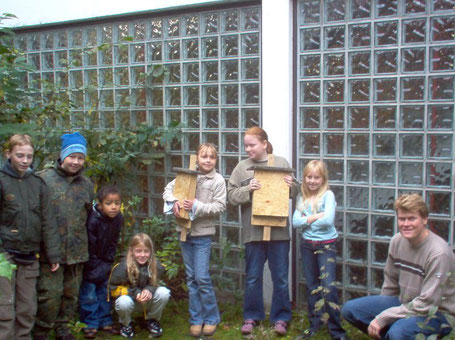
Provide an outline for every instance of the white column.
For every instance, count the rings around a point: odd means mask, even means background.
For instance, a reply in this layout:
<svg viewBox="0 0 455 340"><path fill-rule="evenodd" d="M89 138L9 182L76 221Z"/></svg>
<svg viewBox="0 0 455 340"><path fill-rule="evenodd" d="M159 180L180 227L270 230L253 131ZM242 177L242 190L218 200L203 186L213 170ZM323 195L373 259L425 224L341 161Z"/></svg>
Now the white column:
<svg viewBox="0 0 455 340"><path fill-rule="evenodd" d="M285 157L292 166L293 127L292 122L292 83L293 79L292 58L292 43L293 39L292 32L292 0L262 0L262 126L267 133L274 150L273 154ZM272 293L272 284L270 272L266 265L264 281L264 302L268 309L271 303ZM290 254L289 277L290 289L292 284L292 268L294 264Z"/></svg>

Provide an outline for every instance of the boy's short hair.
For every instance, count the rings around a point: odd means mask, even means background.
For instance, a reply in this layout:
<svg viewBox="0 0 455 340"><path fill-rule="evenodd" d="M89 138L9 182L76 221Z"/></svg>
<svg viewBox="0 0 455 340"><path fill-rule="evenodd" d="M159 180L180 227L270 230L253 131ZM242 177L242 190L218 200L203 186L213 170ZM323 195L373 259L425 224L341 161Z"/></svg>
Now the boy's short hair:
<svg viewBox="0 0 455 340"><path fill-rule="evenodd" d="M397 198L394 203L394 208L397 214L399 209L405 212L418 212L422 218L427 218L429 215L429 211L427 206L425 202L422 197L418 194L408 194L402 195Z"/></svg>
<svg viewBox="0 0 455 340"><path fill-rule="evenodd" d="M34 146L32 140L30 136L25 134L16 134L12 136L11 136L7 143L5 147L5 149L11 151L14 147L20 145L18 146L30 145L34 150Z"/></svg>
<svg viewBox="0 0 455 340"><path fill-rule="evenodd" d="M120 199L121 197L121 193L117 186L111 185L104 185L98 190L97 195L97 199L99 202L103 202L104 199L109 195L114 194L119 195Z"/></svg>

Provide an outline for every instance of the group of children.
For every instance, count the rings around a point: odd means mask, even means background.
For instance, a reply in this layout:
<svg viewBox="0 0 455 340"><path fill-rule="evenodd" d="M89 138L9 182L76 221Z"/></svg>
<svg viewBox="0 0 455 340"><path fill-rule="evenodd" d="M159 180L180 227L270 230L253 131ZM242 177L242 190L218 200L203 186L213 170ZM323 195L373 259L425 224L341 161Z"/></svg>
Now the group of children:
<svg viewBox="0 0 455 340"><path fill-rule="evenodd" d="M162 268L155 256L153 244L149 236L143 233L135 235L130 242L125 259L112 269L123 220L121 212L121 192L114 186L102 186L97 193L97 203L93 205L94 197L94 184L83 173L87 150L86 140L79 132L61 135L62 146L60 155L53 168L36 173L33 168L34 144L28 135L16 134L9 139L6 146L6 161L0 172L0 251L14 269L12 277L0 276L0 339L31 339L32 332L36 340L48 339L50 332L54 330L56 339L67 340L76 339L68 327L79 304L80 320L87 326L83 329L85 338L96 338L97 332L102 331L130 338L135 335L130 318L135 309L144 309L145 327L153 337L161 337L162 331L159 320L171 293L167 288L159 286L159 278ZM121 328L115 327L111 313L110 295L115 298L115 308Z"/></svg>
<svg viewBox="0 0 455 340"><path fill-rule="evenodd" d="M97 204L93 205L93 184L82 172L87 152L85 137L77 133L62 135L62 150L54 168L35 174L33 168L33 143L27 135L15 135L10 138L6 150L7 161L0 173L0 198L1 202L0 249L17 268L12 280L0 276L0 315L0 332L6 338L29 338L33 327L35 339L47 339L51 330L55 331L57 339L75 339L66 325L73 317L79 300L80 320L87 326L83 329L85 338L95 338L98 331L118 333L127 338L135 336L131 316L135 310L144 310L145 327L154 338L163 333L159 321L171 292L158 284L162 268L155 256L153 243L149 236L142 233L134 236L130 242L125 258L112 268L123 219L120 209L122 196L116 187L106 186L97 191ZM217 150L211 143L200 144L197 153L198 174L195 199L180 201L173 195L175 180L167 185L163 194L165 212L180 217L181 209L188 210L193 225L185 241L180 241L189 295L190 336L209 336L215 333L220 316L209 270L211 242L218 216L226 209L226 200L233 205L241 207L242 237L245 244L246 275L244 297L244 323L240 331L245 335L252 333L255 326L265 318L263 298L263 265L268 261L273 283L273 292L270 315L276 334L285 335L291 318L288 277L290 241L289 221L285 228L272 228L270 241L263 241L263 227L251 225L252 193L261 188L261 183L254 178L250 166L267 164L268 155L274 151L265 131L257 126L245 131L244 144L248 157L236 166L226 187L224 178L216 172ZM300 338L308 338L314 335L322 325L322 312L327 311L330 335L336 339L347 339L340 322L336 289L334 285L337 232L334 225L336 203L334 195L328 188L328 173L323 161L308 162L303 172L303 179L301 187L293 176L285 176L284 180L289 187L291 198L297 198L296 210L293 216L293 226L302 230L301 249L303 268L308 286L308 302L310 327ZM114 327L109 296L115 299L114 308L121 326L119 331ZM290 164L283 158L275 155L275 166L288 168ZM322 298L326 301L324 308L316 308L316 302Z"/></svg>

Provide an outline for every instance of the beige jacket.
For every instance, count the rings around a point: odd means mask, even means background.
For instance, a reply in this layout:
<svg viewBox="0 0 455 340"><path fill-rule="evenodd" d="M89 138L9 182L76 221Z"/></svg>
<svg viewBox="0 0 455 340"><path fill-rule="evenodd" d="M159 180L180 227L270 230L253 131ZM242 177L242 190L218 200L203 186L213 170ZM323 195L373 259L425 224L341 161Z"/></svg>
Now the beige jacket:
<svg viewBox="0 0 455 340"><path fill-rule="evenodd" d="M192 222L190 234L192 236L206 236L215 234L215 227L218 223L218 217L226 208L226 187L224 178L213 169L210 173L197 176L196 195L195 206L196 204L195 214L195 218ZM173 181L169 182L164 191L163 198L165 202L172 203L178 200L173 194L175 183L175 178ZM177 228L180 232L181 229L178 225Z"/></svg>

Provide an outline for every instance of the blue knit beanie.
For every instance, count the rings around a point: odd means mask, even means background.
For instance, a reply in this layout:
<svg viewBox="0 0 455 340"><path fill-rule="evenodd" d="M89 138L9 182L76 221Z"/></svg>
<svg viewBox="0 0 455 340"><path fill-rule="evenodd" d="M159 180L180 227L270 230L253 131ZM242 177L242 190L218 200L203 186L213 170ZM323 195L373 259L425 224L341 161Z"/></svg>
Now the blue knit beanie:
<svg viewBox="0 0 455 340"><path fill-rule="evenodd" d="M78 132L70 134L65 134L61 136L62 148L60 156L61 161L71 154L76 153L82 153L85 157L87 153L86 144L87 146L86 139Z"/></svg>

